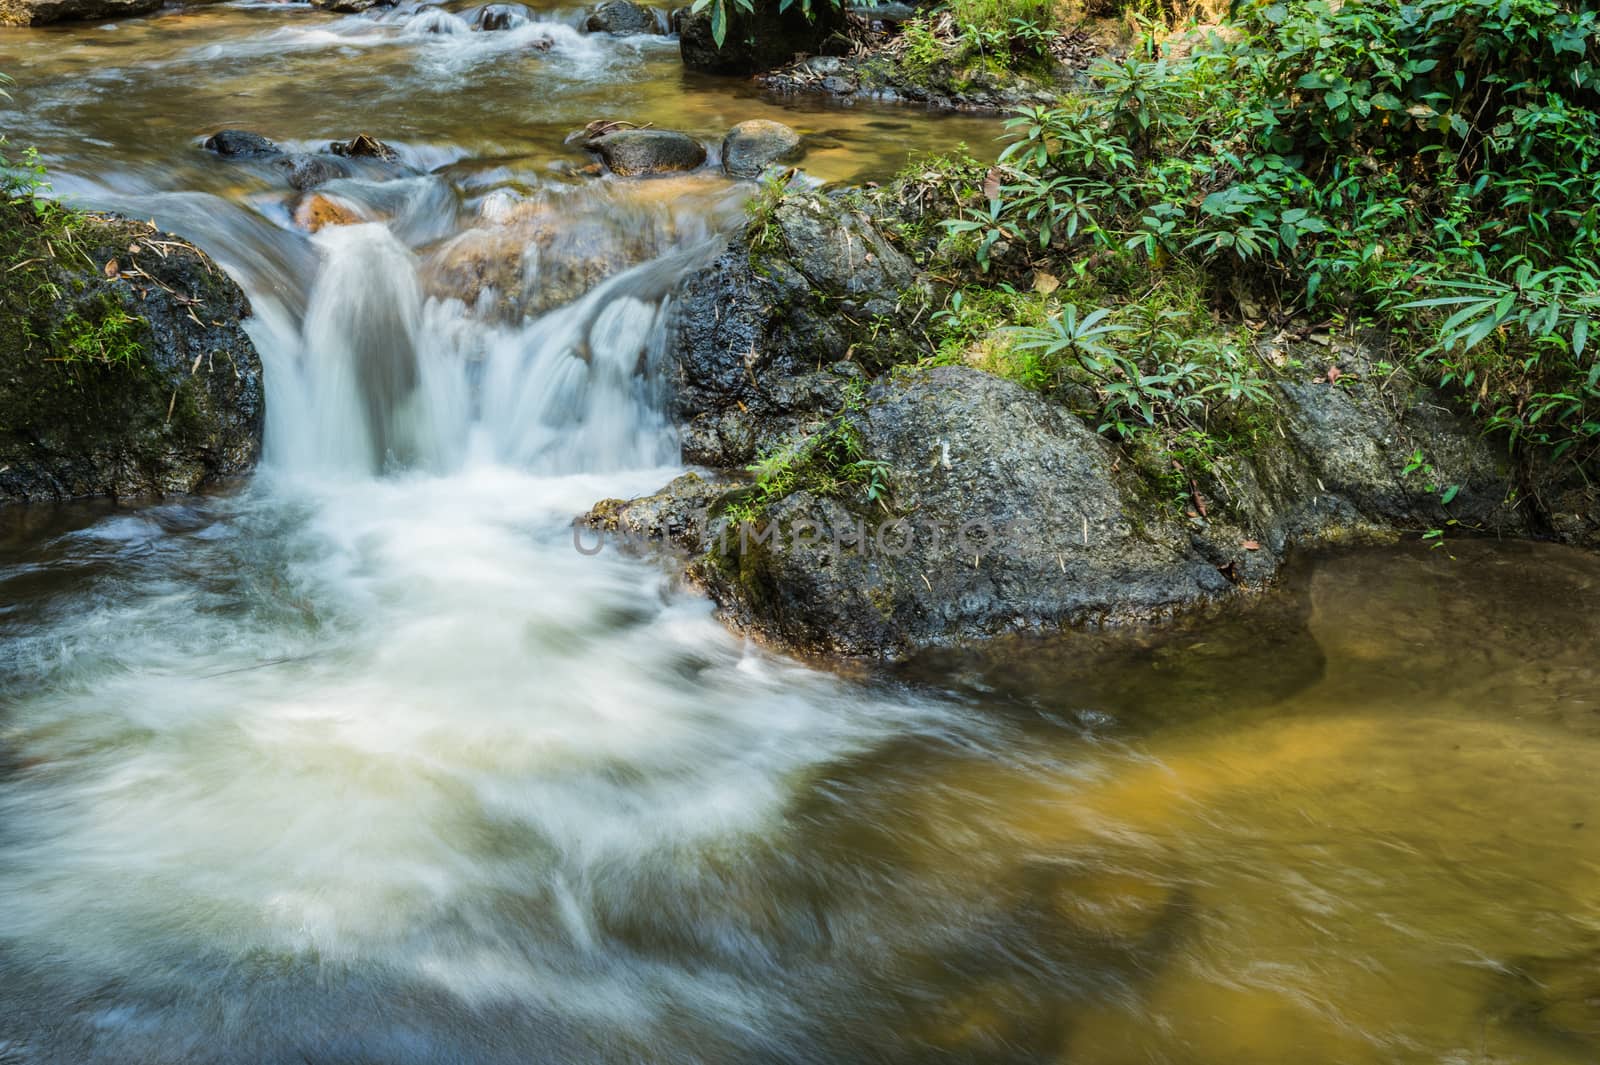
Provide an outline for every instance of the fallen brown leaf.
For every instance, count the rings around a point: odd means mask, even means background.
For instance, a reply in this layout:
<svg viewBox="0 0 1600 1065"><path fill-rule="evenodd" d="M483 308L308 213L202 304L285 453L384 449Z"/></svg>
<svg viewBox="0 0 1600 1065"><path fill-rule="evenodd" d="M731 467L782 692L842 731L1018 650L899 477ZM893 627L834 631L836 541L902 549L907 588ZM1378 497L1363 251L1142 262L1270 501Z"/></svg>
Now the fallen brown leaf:
<svg viewBox="0 0 1600 1065"><path fill-rule="evenodd" d="M983 192L987 201L996 201L1000 199L1001 191L1001 175L998 168L990 168L987 173L983 185Z"/></svg>
<svg viewBox="0 0 1600 1065"><path fill-rule="evenodd" d="M1258 541L1251 539L1245 540L1241 543L1242 548L1248 551L1256 551L1260 549L1260 545Z"/></svg>

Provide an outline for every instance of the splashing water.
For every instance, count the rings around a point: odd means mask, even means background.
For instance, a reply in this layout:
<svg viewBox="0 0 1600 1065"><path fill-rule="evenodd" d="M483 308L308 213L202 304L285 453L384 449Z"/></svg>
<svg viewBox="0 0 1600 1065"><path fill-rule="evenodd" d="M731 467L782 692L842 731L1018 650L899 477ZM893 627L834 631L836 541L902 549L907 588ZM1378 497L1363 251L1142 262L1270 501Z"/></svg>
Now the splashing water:
<svg viewBox="0 0 1600 1065"><path fill-rule="evenodd" d="M1600 902L1593 893L1597 565L1569 551L1459 546L1460 566L1430 554L1333 558L1260 608L1195 632L1125 644L1089 637L914 675L949 695L837 679L746 646L650 564L574 551L570 520L597 499L651 491L680 470L662 395L673 285L717 250L749 190L715 178L578 181L562 137L614 109L714 138L733 120L764 115L805 125L820 177L994 131L867 108L807 116L683 74L666 41L579 35L579 11L530 10L501 33L480 33L459 4L346 18L280 5L225 5L34 37L0 36L0 69L22 72L15 139L44 145L61 190L156 221L205 247L248 291L269 391L266 459L248 488L164 505L0 511L0 1065L634 1062L1327 1065L1508 1061L1573 1065L1600 1057ZM366 221L305 234L271 166L217 162L195 148L202 127L263 125L288 150L313 151L376 118L392 122L400 169L362 168L317 190Z"/></svg>

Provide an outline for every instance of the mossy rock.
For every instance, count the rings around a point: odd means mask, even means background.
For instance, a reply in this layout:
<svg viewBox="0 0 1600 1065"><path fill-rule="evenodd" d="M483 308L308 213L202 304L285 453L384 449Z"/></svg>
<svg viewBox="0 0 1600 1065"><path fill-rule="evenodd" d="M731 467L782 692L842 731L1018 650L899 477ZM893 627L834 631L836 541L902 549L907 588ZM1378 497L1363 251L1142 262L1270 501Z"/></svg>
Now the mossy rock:
<svg viewBox="0 0 1600 1065"><path fill-rule="evenodd" d="M0 206L7 283L0 292L0 503L100 496L147 498L196 490L215 478L247 472L259 456L264 408L261 361L240 323L250 312L244 293L196 248L143 222L69 211L53 204L25 200Z"/></svg>

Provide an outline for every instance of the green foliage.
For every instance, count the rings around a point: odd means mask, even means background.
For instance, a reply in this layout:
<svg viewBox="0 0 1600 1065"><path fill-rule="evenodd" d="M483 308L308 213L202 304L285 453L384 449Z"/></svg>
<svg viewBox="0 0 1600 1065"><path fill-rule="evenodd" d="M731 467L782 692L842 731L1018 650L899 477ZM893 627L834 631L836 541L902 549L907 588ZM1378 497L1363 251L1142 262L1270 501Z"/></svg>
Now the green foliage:
<svg viewBox="0 0 1600 1065"><path fill-rule="evenodd" d="M868 504L878 504L887 514L893 473L888 463L864 457L861 434L843 413L833 419L819 432L763 455L749 468L756 481L750 490L726 508L724 513L734 525L758 522L772 504L802 489L820 497L857 498Z"/></svg>
<svg viewBox="0 0 1600 1065"><path fill-rule="evenodd" d="M1061 33L1056 27L1055 5L1049 0L952 0L905 23L891 49L905 75L916 81L950 81L985 72L1002 75L1014 71L1043 70L1052 62L1052 50ZM943 72L953 77L941 79L937 76Z"/></svg>
<svg viewBox="0 0 1600 1065"><path fill-rule="evenodd" d="M1360 315L1420 333L1416 366L1460 397L1513 444L1535 443L1579 462L1600 452L1600 372L1591 338L1600 308L1600 9L1579 0L1424 0L1403 4L1363 4L1328 0L1240 0L1228 36L1175 60L1150 47L1093 68L1093 91L1063 106L1020 113L990 192L947 224L952 235L971 242L981 268L1083 273L1094 258L1118 247L1141 254L1156 270L1186 259L1232 287L1259 290L1290 314ZM1021 248L1005 264L994 262L999 248Z"/></svg>
<svg viewBox="0 0 1600 1065"><path fill-rule="evenodd" d="M31 148L24 150L19 160L12 160L6 153L7 144L4 135L0 133L0 194L10 204L33 204L43 209L49 205L37 197L49 189L47 174L36 149Z"/></svg>
<svg viewBox="0 0 1600 1065"><path fill-rule="evenodd" d="M1460 484L1442 484L1432 464L1421 449L1417 449L1410 456L1402 472L1402 477L1410 477L1415 474L1420 475L1425 481L1425 491L1437 495L1441 509L1449 507L1461 490ZM1423 533L1423 540L1435 548L1444 547L1446 527L1457 527L1460 523L1458 519L1448 517L1442 527L1437 526L1429 529Z"/></svg>
<svg viewBox="0 0 1600 1065"><path fill-rule="evenodd" d="M130 369L143 366L145 357L144 338L147 327L144 321L128 314L115 299L107 295L90 305L67 313L47 339L47 347L55 353L54 360L68 365L93 364Z"/></svg>
<svg viewBox="0 0 1600 1065"><path fill-rule="evenodd" d="M1256 374L1248 356L1237 344L1211 333L1193 333L1183 313L1135 303L1118 316L1106 307L1081 315L1076 306L1069 304L1042 325L1017 327L1019 351L1038 354L1038 361L1027 363L1023 383L1065 385L1076 377L1095 394L1101 421L1097 429L1127 439L1146 429L1206 431L1218 408L1268 404L1271 400L1266 381Z"/></svg>
<svg viewBox="0 0 1600 1065"><path fill-rule="evenodd" d="M713 39L720 49L726 41L729 20L734 8L750 13L754 12L754 0L694 0L690 10L697 14L709 9ZM808 20L814 17L812 0L778 0L778 9L782 13L798 3ZM843 6L842 0L820 0L837 8Z"/></svg>

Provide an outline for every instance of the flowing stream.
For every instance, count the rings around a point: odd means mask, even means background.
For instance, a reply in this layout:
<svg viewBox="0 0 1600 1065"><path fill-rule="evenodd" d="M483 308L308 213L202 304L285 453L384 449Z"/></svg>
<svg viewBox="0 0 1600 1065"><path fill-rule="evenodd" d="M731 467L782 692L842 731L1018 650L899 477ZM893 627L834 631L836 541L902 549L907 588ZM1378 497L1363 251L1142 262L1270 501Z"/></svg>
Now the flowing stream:
<svg viewBox="0 0 1600 1065"><path fill-rule="evenodd" d="M468 4L341 17L290 5L215 5L117 24L0 33L0 67L18 79L8 141L39 145L60 194L153 219L206 247L248 290L268 388L267 456L250 485L144 508L89 504L0 509L0 1064L40 1063L1059 1062L1073 1065L1591 1062L1600 1057L1600 619L1600 560L1548 546L1490 544L1323 555L1262 600L1162 635L1087 635L929 658L890 675L840 678L747 646L648 563L573 550L570 520L597 499L655 489L679 470L661 367L675 281L704 263L737 224L752 187L701 174L636 182L591 176L564 137L594 118L652 121L716 140L733 121L776 116L808 137L807 174L825 180L883 179L916 153L992 144L996 123L867 106L815 111L681 71L672 40L581 35L578 9L541 9L499 33L473 32ZM298 203L269 164L213 159L197 143L222 125L257 130L294 149L368 132L399 148L401 167L360 166L324 190L367 222L305 233L291 218Z"/></svg>

